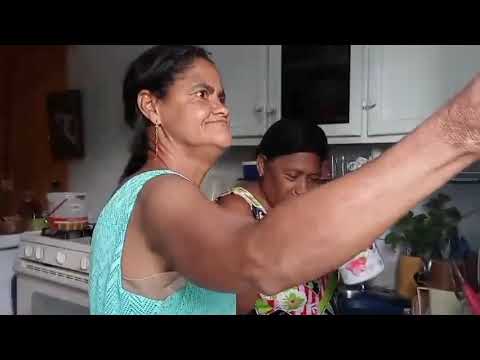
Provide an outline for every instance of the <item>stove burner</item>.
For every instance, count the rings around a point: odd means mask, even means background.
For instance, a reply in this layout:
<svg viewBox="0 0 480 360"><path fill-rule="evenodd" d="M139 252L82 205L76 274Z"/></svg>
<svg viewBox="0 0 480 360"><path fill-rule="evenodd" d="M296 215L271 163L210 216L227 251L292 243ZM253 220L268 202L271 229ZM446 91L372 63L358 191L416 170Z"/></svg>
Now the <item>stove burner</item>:
<svg viewBox="0 0 480 360"><path fill-rule="evenodd" d="M71 230L69 231L52 229L50 228L46 228L42 229L41 235L43 236L60 239L67 240L71 240L75 239L88 237L92 237L93 231L93 227L89 226L83 230Z"/></svg>

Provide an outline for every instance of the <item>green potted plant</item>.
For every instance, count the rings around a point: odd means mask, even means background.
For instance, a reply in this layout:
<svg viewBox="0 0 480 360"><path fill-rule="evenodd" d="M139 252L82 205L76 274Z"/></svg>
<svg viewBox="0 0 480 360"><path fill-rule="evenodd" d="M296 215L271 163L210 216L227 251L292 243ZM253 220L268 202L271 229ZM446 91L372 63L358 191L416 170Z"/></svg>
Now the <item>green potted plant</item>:
<svg viewBox="0 0 480 360"><path fill-rule="evenodd" d="M394 225L390 233L384 241L394 249L401 247L403 255L432 259L437 259L446 258L445 252L447 251L451 240L458 236L458 225L463 218L459 210L455 207L448 207L447 204L451 201L450 197L441 193L428 201L424 206L426 211L416 215L411 211Z"/></svg>
<svg viewBox="0 0 480 360"><path fill-rule="evenodd" d="M449 258L452 241L458 238L458 225L464 217L456 207L448 206L448 204L451 200L449 196L441 193L436 196L431 198L424 206L425 211L416 215L411 211L401 219L392 227L391 231L385 239L385 243L395 249L400 248L401 254L398 267L397 278L397 292L408 298L414 297L416 292L416 284L413 277L417 272L421 271L424 266L424 262L432 259L439 260L444 260Z"/></svg>

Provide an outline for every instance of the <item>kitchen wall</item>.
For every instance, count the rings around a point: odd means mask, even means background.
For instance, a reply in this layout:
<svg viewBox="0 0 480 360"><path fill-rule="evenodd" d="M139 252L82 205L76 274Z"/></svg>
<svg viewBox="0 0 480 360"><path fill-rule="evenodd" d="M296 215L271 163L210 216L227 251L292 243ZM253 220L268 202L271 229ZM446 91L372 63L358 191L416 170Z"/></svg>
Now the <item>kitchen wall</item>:
<svg viewBox="0 0 480 360"><path fill-rule="evenodd" d="M130 130L122 120L123 116L121 97L121 88L124 75L129 62L135 57L151 45L83 45L70 47L68 55L68 72L70 88L82 90L84 97L84 123L86 155L84 159L72 162L70 166L70 190L88 193L90 220L94 221L116 185L128 157L128 149L130 138Z"/></svg>
<svg viewBox="0 0 480 360"><path fill-rule="evenodd" d="M449 184L440 190L452 198L452 205L457 207L460 211L463 214L480 208L480 203L474 199L480 199L480 184ZM460 229L462 233L466 238L474 249L480 249L480 213L476 213L468 218L463 220L460 225Z"/></svg>
<svg viewBox="0 0 480 360"><path fill-rule="evenodd" d="M255 147L231 147L218 162L214 168L208 173L202 185L202 189L206 195L207 195L212 199L219 195L230 188L237 183L239 179L241 179L243 175L241 163L244 161L251 161L255 160Z"/></svg>

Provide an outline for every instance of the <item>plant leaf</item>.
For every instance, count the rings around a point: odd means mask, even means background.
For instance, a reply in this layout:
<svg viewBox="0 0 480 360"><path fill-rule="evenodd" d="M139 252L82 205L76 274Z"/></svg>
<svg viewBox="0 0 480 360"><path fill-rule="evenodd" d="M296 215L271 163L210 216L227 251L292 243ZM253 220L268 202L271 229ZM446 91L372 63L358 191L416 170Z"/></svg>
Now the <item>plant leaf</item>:
<svg viewBox="0 0 480 360"><path fill-rule="evenodd" d="M456 207L446 208L446 204L452 199L447 195L440 192L437 196L433 197L424 205L428 212L415 215L411 210L391 228L391 232L384 241L394 249L399 246L409 249L411 255L416 256L442 258L451 240L459 236L457 226L463 217Z"/></svg>
<svg viewBox="0 0 480 360"><path fill-rule="evenodd" d="M431 198L424 206L429 209L442 209L446 203L447 203L451 200L449 196L445 194L441 193L440 193L435 197Z"/></svg>
<svg viewBox="0 0 480 360"><path fill-rule="evenodd" d="M385 239L385 243L391 246L394 251L398 246L398 245L402 243L403 237L396 233L392 232L388 234Z"/></svg>
<svg viewBox="0 0 480 360"><path fill-rule="evenodd" d="M458 223L462 220L462 216L458 209L456 207L453 207L449 208L444 211L446 216L451 222Z"/></svg>
<svg viewBox="0 0 480 360"><path fill-rule="evenodd" d="M405 231L411 227L413 223L412 220L414 215L412 211L409 211L406 215L399 220L394 227L394 229L400 232L404 232Z"/></svg>

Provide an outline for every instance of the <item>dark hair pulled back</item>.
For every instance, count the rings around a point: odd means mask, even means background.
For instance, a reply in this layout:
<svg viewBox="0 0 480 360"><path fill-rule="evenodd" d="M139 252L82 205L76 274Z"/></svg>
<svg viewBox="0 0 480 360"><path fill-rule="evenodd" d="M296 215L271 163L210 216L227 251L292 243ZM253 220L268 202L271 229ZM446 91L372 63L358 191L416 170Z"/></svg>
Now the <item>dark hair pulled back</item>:
<svg viewBox="0 0 480 360"><path fill-rule="evenodd" d="M161 99L165 97L178 76L188 69L196 59L202 58L213 63L207 51L201 47L189 45L161 45L148 49L129 65L123 84L123 100L125 121L134 131L133 141L131 145L131 156L121 178L121 182L139 171L144 165L148 158L148 153L151 149L150 141L148 135L148 128L152 124L145 117L138 107L137 102L138 94L143 90L148 90Z"/></svg>

